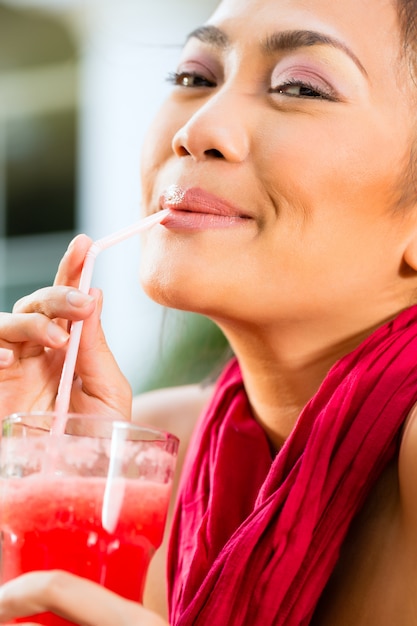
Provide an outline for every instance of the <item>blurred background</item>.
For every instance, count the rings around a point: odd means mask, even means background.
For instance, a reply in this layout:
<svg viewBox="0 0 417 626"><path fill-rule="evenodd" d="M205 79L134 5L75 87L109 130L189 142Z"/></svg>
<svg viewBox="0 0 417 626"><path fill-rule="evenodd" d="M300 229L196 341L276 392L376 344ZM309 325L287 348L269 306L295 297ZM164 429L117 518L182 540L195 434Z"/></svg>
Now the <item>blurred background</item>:
<svg viewBox="0 0 417 626"><path fill-rule="evenodd" d="M57 264L75 233L84 232L96 239L136 221L140 211L139 167L141 147L147 127L169 87L165 80L168 73L175 70L177 59L186 34L206 20L219 1L211 0L0 0L0 310L10 311L17 298L52 282ZM209 375L224 356L227 343L216 327L200 316L165 310L149 300L141 290L138 280L140 245L138 236L102 253L96 262L93 284L104 290L103 322L110 346L136 392L163 386L197 381Z"/></svg>

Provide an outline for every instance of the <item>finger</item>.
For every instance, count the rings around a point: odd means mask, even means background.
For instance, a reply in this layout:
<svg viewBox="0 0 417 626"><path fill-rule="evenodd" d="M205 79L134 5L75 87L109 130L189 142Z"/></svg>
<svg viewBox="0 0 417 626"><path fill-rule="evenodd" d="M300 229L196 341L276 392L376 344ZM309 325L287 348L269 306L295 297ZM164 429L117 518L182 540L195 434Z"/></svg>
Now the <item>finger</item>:
<svg viewBox="0 0 417 626"><path fill-rule="evenodd" d="M59 265L55 279L54 285L78 286L82 269L87 252L93 242L90 238L82 234L74 238L69 245L67 250Z"/></svg>
<svg viewBox="0 0 417 626"><path fill-rule="evenodd" d="M73 321L84 319L90 315L95 308L94 298L70 287L58 286L39 289L31 294L25 296L16 302L13 308L13 313L40 313L49 318L54 319L58 318Z"/></svg>
<svg viewBox="0 0 417 626"><path fill-rule="evenodd" d="M8 345L6 344L1 347L0 348L0 369L2 369L10 367L14 362L14 352L12 348L10 347L5 347Z"/></svg>
<svg viewBox="0 0 417 626"><path fill-rule="evenodd" d="M0 591L0 620L4 621L48 611L53 612L63 618L84 626L167 626L167 623L158 616L146 610L143 606L124 599L96 584L63 571L49 571L47 572L35 572L24 575L4 585Z"/></svg>
<svg viewBox="0 0 417 626"><path fill-rule="evenodd" d="M26 314L20 314L0 313L0 347L4 350L15 350L17 344L29 342L46 347L57 348L62 347L68 340L68 333L62 328L45 316L38 313Z"/></svg>
<svg viewBox="0 0 417 626"><path fill-rule="evenodd" d="M82 389L86 394L98 399L129 418L131 412L132 396L131 387L121 371L106 341L102 327L100 317L102 306L102 292L97 289L91 289L90 293L95 297L97 302L95 311L84 323L80 344L79 358L77 364L77 374L82 381Z"/></svg>

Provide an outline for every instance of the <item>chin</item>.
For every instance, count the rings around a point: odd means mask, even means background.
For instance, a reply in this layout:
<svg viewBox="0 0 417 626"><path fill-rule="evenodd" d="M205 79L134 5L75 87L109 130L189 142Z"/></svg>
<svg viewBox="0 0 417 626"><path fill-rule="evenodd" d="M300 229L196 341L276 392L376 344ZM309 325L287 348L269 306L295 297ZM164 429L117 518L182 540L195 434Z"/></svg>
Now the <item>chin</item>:
<svg viewBox="0 0 417 626"><path fill-rule="evenodd" d="M154 301L163 306L181 310L195 311L201 299L202 294L207 290L201 283L202 273L196 268L195 264L190 264L190 255L184 253L175 246L164 246L164 241L149 238L142 250L139 272L140 282L146 294Z"/></svg>
<svg viewBox="0 0 417 626"><path fill-rule="evenodd" d="M159 270L154 267L147 266L141 267L140 272L140 283L144 291L148 297L158 304L167 307L180 310L195 311L195 304L198 300L198 296L186 283L183 278L176 280L172 273L166 271L166 269Z"/></svg>
<svg viewBox="0 0 417 626"><path fill-rule="evenodd" d="M150 299L163 306L199 314L212 318L223 314L230 309L236 308L236 304L240 299L231 286L230 281L224 280L224 269L211 271L209 261L204 258L200 259L189 253L185 254L182 250L177 248L173 250L156 246L147 246L142 250L139 275L140 283L143 289ZM239 315L239 311L234 311L234 315Z"/></svg>

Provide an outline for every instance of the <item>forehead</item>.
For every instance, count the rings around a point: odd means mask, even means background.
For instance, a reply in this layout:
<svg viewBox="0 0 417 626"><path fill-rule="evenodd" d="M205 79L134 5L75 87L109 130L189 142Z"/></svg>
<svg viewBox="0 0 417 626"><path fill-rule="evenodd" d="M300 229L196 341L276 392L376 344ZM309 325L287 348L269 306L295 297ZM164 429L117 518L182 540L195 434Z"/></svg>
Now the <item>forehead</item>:
<svg viewBox="0 0 417 626"><path fill-rule="evenodd" d="M357 18L366 16L375 18L381 17L383 22L387 17L396 19L398 11L397 0L349 0L349 3L345 0L221 0L218 4L214 14L222 17L227 15L232 16L257 15L262 22L274 16L282 16L291 14L295 17L303 17L312 19L341 21L348 24L357 24ZM371 21L366 24L360 24L364 27L368 26L371 31L375 32L375 26Z"/></svg>
<svg viewBox="0 0 417 626"><path fill-rule="evenodd" d="M262 39L273 31L300 29L313 30L339 39L357 51L358 55L381 57L381 52L385 60L397 61L403 48L396 0L222 0L208 23L223 26L233 39L237 42L244 40L246 45L252 41Z"/></svg>

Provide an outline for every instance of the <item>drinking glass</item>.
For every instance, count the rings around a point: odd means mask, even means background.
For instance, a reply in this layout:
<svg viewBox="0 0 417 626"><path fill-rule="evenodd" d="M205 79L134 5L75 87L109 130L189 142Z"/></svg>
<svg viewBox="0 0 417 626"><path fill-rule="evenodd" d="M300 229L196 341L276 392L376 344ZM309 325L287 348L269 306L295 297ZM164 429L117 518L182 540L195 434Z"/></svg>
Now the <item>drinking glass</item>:
<svg viewBox="0 0 417 626"><path fill-rule="evenodd" d="M174 435L163 431L101 416L73 414L67 415L63 433L55 433L56 413L17 414L3 418L0 445L0 575L2 583L29 571L61 569L91 580L133 601L141 602L148 567L153 554L162 541L166 519L179 441ZM38 621L46 626L67 626L71 623L48 612L19 621Z"/></svg>

